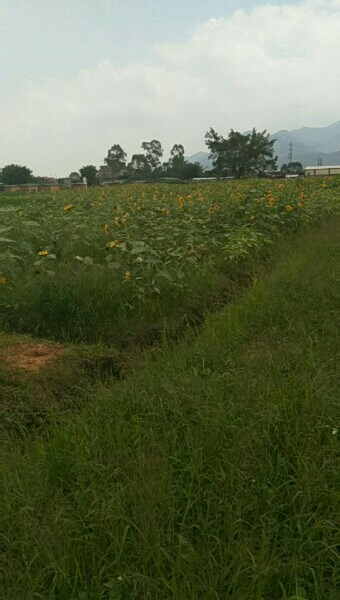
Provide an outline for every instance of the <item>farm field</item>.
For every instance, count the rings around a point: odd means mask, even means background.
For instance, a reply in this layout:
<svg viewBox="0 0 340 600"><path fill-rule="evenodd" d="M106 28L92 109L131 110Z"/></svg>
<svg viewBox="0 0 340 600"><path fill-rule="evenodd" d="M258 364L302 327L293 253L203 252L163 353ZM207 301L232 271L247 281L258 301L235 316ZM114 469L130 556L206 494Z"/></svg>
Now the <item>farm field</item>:
<svg viewBox="0 0 340 600"><path fill-rule="evenodd" d="M172 348L165 343L137 370L121 381L99 379L90 387L72 360L73 347L66 347L64 357L39 372L27 372L8 363L0 369L1 381L14 383L11 396L4 396L13 409L5 424L2 449L3 585L1 599L46 600L214 599L255 600L336 600L339 587L339 561L336 538L339 525L337 500L339 430L336 309L338 305L339 222L338 218L282 241L275 265L232 304L209 316L199 333ZM3 334L1 348L23 343L38 344L38 339ZM16 410L17 403L30 402L31 420L24 421ZM77 380L78 398L70 393L72 377ZM38 411L36 397L40 395L42 405Z"/></svg>
<svg viewBox="0 0 340 600"><path fill-rule="evenodd" d="M224 184L127 186L75 194L0 197L1 233L0 300L1 304L0 365L1 454L3 537L1 598L33 600L337 600L340 585L336 536L339 530L338 493L339 412L338 407L338 288L340 179L281 182L247 181Z"/></svg>
<svg viewBox="0 0 340 600"><path fill-rule="evenodd" d="M246 285L252 277L251 261L265 255L270 259L270 245L280 236L285 236L320 220L338 209L340 202L340 181L335 177L321 180L281 181L252 180L203 184L171 185L136 185L89 189L83 193L68 191L44 194L0 196L0 253L1 309L0 326L8 330L66 341L104 342L120 347L135 341L151 343L167 327L171 330L181 329L201 316L211 304L223 304L242 281Z"/></svg>

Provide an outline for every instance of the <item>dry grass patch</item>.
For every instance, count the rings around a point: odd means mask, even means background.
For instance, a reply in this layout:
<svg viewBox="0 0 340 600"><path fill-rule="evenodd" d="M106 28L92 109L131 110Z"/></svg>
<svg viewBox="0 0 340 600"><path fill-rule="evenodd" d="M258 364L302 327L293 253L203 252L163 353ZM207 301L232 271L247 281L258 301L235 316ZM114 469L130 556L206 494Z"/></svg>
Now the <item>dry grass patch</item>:
<svg viewBox="0 0 340 600"><path fill-rule="evenodd" d="M2 348L1 357L7 367L13 369L23 369L27 371L38 371L43 368L52 363L59 357L63 355L64 351L63 345L49 342L43 342L41 343L22 343L16 344Z"/></svg>

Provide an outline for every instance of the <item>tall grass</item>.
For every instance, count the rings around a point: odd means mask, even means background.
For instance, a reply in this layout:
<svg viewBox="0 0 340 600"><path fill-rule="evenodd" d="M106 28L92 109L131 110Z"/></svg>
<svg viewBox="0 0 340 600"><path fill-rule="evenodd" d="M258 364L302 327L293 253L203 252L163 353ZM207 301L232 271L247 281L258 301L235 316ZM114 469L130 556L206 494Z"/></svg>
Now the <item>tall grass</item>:
<svg viewBox="0 0 340 600"><path fill-rule="evenodd" d="M257 281L244 297L218 314L211 315L199 336L174 348L163 346L138 373L105 389L99 387L84 410L49 427L43 438L5 442L3 499L5 558L4 599L113 600L143 599L210 600L336 600L340 584L336 540L339 526L337 500L338 415L336 358L338 346L335 324L337 291L338 220L317 231L302 234L299 240L291 241L273 273Z"/></svg>

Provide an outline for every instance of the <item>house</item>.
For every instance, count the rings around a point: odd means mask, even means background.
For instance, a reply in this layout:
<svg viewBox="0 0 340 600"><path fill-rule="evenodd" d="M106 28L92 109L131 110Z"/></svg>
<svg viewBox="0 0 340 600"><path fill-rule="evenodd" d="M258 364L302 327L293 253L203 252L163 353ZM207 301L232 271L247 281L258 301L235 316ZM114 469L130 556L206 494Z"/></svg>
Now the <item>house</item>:
<svg viewBox="0 0 340 600"><path fill-rule="evenodd" d="M306 176L321 176L340 175L340 165L326 166L322 165L320 166L309 166L304 169L304 172Z"/></svg>
<svg viewBox="0 0 340 600"><path fill-rule="evenodd" d="M114 176L113 174L112 167L107 165L103 165L99 167L98 175L98 179L100 184L105 185L105 184L117 182L117 179L119 179L123 177L123 176L127 174L127 169L124 167L120 169L115 171Z"/></svg>

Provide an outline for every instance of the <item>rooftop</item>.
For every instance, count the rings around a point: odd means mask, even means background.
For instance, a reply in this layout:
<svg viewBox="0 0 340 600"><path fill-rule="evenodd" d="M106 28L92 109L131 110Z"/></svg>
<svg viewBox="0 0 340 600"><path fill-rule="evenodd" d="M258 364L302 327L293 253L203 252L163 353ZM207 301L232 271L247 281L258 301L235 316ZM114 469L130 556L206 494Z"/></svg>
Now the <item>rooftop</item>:
<svg viewBox="0 0 340 600"><path fill-rule="evenodd" d="M305 171L307 169L314 169L318 170L327 169L340 169L340 165L317 165L313 166L309 166L305 167Z"/></svg>

